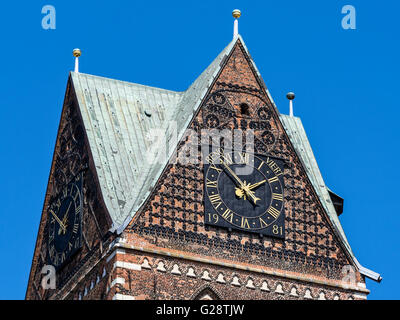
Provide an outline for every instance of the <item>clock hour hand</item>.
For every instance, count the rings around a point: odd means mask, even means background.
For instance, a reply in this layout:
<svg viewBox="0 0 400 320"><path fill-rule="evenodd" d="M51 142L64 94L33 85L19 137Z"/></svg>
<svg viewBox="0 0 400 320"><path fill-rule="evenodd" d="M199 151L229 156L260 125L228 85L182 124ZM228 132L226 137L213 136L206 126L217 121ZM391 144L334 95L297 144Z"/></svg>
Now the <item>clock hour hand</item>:
<svg viewBox="0 0 400 320"><path fill-rule="evenodd" d="M72 204L72 201L71 201L65 214L62 220L63 226L64 224L64 229L59 229L58 234L61 234L61 231L64 235L66 232L66 230L67 224L66 224L69 212L69 210Z"/></svg>
<svg viewBox="0 0 400 320"><path fill-rule="evenodd" d="M244 190L247 195L252 199L255 205L258 200L262 200L261 199L256 197L253 191L250 190L249 186L245 185L244 185L242 189L243 190Z"/></svg>
<svg viewBox="0 0 400 320"><path fill-rule="evenodd" d="M268 180L265 180L261 181L251 185L244 182L245 186L250 192L254 194L254 192L250 191L254 189L267 181ZM246 199L246 191L244 187L240 187L242 188L235 188L235 193L238 197L242 198L243 196L245 201ZM256 199L259 200L259 198Z"/></svg>
<svg viewBox="0 0 400 320"><path fill-rule="evenodd" d="M256 183L249 186L248 186L250 190L251 190L266 182L268 180L263 180L261 181Z"/></svg>
<svg viewBox="0 0 400 320"><path fill-rule="evenodd" d="M226 163L222 160L221 161L222 163L239 184L241 190L245 191L245 192L252 200L255 205L258 200L260 200L259 198L255 197L254 192L251 191L241 180Z"/></svg>
<svg viewBox="0 0 400 320"><path fill-rule="evenodd" d="M60 227L62 230L66 230L66 228L64 224L52 210L50 210L50 212L58 223L59 223Z"/></svg>

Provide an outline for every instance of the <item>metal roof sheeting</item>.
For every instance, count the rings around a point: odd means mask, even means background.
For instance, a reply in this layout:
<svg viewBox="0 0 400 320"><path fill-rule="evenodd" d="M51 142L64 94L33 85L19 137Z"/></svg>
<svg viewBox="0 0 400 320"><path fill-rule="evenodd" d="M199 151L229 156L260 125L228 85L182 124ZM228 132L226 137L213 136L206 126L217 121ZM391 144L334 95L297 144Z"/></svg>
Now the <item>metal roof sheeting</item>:
<svg viewBox="0 0 400 320"><path fill-rule="evenodd" d="M71 73L73 83L80 108L97 172L104 200L114 224L114 228L118 228L125 220L137 202L143 200L144 195L149 191L149 184L157 171L157 165L152 167L146 156L152 142L149 136L151 130L165 128L167 114L169 110L176 108L182 96L181 93L125 82L79 73ZM164 164L158 164L158 167L164 167Z"/></svg>

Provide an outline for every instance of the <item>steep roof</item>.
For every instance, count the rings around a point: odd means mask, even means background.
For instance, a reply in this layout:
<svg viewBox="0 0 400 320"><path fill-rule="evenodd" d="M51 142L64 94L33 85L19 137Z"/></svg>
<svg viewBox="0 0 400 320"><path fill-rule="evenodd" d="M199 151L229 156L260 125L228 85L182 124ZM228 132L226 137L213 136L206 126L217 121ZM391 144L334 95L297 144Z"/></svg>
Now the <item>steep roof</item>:
<svg viewBox="0 0 400 320"><path fill-rule="evenodd" d="M98 176L103 198L113 222L113 230L117 229L135 210L146 198L153 182L156 178L159 171L164 167L164 163L151 163L146 156L148 150L151 146L152 141L149 135L152 129L161 129L165 127L172 110L176 108L182 98L182 93L176 92L120 81L79 73L72 73L71 77L78 101Z"/></svg>
<svg viewBox="0 0 400 320"><path fill-rule="evenodd" d="M274 106L277 109L242 39L239 35L231 41L228 45L185 92L176 92L147 86L79 73L71 73L71 78L77 97L102 192L103 198L113 222L112 231L122 232L148 197L169 160L171 155L214 80L216 78L237 41L241 42L257 75ZM280 114L280 119L333 226L340 240L362 274L374 280L380 281L380 275L361 266L355 257L348 242L336 213L300 119ZM150 157L146 156L153 145L157 142L154 138L154 133L166 139L158 142L166 148L160 148Z"/></svg>

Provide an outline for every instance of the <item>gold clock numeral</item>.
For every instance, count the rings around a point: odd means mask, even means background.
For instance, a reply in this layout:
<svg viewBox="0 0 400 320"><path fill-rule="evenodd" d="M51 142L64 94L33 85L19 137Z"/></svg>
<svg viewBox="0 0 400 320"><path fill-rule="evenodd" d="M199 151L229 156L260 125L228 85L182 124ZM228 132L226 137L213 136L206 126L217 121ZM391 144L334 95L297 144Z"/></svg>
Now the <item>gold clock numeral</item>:
<svg viewBox="0 0 400 320"><path fill-rule="evenodd" d="M275 177L268 179L269 183L273 183L279 181L278 177L275 176Z"/></svg>
<svg viewBox="0 0 400 320"><path fill-rule="evenodd" d="M283 201L283 194L272 193L272 199L274 200Z"/></svg>
<svg viewBox="0 0 400 320"><path fill-rule="evenodd" d="M222 169L217 167L214 162L214 154L210 154L207 158L208 163L210 164L210 168L211 168L215 170L219 173L222 172Z"/></svg>
<svg viewBox="0 0 400 320"><path fill-rule="evenodd" d="M261 218L259 218L261 227L268 227L267 223Z"/></svg>
<svg viewBox="0 0 400 320"><path fill-rule="evenodd" d="M60 261L61 261L62 264L64 262L66 257L65 253L64 251L61 255Z"/></svg>
<svg viewBox="0 0 400 320"><path fill-rule="evenodd" d="M77 233L79 228L79 224L77 223L75 223L73 229L73 233Z"/></svg>
<svg viewBox="0 0 400 320"><path fill-rule="evenodd" d="M50 246L49 250L49 254L51 258L52 260L55 254L55 250L54 246Z"/></svg>
<svg viewBox="0 0 400 320"><path fill-rule="evenodd" d="M80 205L78 205L75 209L75 213L78 214L79 214L79 213L81 209Z"/></svg>
<svg viewBox="0 0 400 320"><path fill-rule="evenodd" d="M268 208L267 212L276 219L280 214L280 213L277 209L273 207L269 207L269 210Z"/></svg>
<svg viewBox="0 0 400 320"><path fill-rule="evenodd" d="M250 226L248 221L247 218L243 217L242 216L241 227L243 228L250 229Z"/></svg>
<svg viewBox="0 0 400 320"><path fill-rule="evenodd" d="M231 165L233 164L233 160L232 159L231 154L227 153L222 155L222 159L227 165Z"/></svg>
<svg viewBox="0 0 400 320"><path fill-rule="evenodd" d="M74 245L70 242L68 242L68 249L69 251L72 250L73 246Z"/></svg>
<svg viewBox="0 0 400 320"><path fill-rule="evenodd" d="M213 181L207 178L207 182L206 183L207 187L213 188L217 188L217 186L218 180Z"/></svg>
<svg viewBox="0 0 400 320"><path fill-rule="evenodd" d="M210 168L215 170L219 173L222 172L222 169L217 167L216 165L212 163L210 166Z"/></svg>
<svg viewBox="0 0 400 320"><path fill-rule="evenodd" d="M239 163L242 164L249 164L250 160L250 157L248 153L239 153L240 161Z"/></svg>
<svg viewBox="0 0 400 320"><path fill-rule="evenodd" d="M80 194L79 195L79 191L78 189L73 197L74 201L76 201Z"/></svg>
<svg viewBox="0 0 400 320"><path fill-rule="evenodd" d="M217 195L213 195L209 196L209 198L211 202L214 206L216 208L218 208L222 203L221 199L219 194L215 194Z"/></svg>
<svg viewBox="0 0 400 320"><path fill-rule="evenodd" d="M262 161L259 166L258 169L258 170L262 170L261 169L264 164L264 162Z"/></svg>
<svg viewBox="0 0 400 320"><path fill-rule="evenodd" d="M226 209L226 210L222 215L222 216L225 220L229 220L232 224L233 218L233 214L230 209Z"/></svg>
<svg viewBox="0 0 400 320"><path fill-rule="evenodd" d="M56 265L60 264L59 263L60 257L59 253L56 253L54 259L55 266Z"/></svg>

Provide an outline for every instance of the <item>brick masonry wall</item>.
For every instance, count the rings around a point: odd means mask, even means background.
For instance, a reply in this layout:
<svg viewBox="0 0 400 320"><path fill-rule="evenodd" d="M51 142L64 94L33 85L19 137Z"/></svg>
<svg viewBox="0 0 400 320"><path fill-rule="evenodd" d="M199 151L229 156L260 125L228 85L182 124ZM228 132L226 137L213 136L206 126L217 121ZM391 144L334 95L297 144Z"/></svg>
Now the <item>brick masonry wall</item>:
<svg viewBox="0 0 400 320"><path fill-rule="evenodd" d="M206 262L198 262L182 258L177 258L166 255L147 253L126 248L118 248L114 257L113 270L107 291L109 299L133 299L137 300L148 299L177 300L200 299L207 295L214 299L252 300L256 299L273 300L296 300L300 299L319 300L361 300L366 299L366 293L362 291L361 286L359 291L297 280L291 280L280 277L244 270L240 270L234 267L218 266Z"/></svg>

